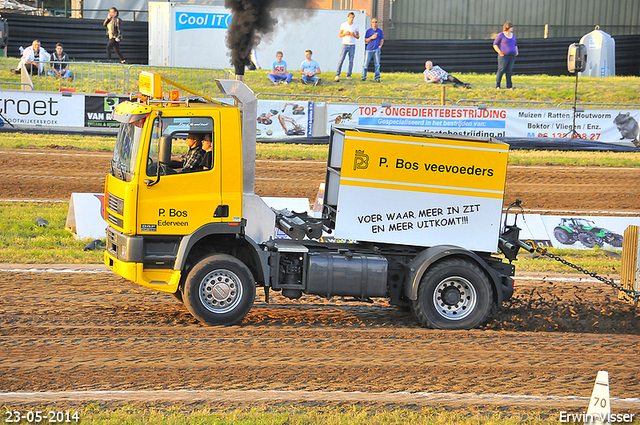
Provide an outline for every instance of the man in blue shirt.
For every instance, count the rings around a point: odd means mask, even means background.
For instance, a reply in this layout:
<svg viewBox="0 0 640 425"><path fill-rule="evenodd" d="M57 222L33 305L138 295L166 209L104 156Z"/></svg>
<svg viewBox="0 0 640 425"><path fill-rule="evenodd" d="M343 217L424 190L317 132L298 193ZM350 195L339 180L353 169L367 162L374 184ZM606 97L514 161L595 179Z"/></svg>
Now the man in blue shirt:
<svg viewBox="0 0 640 425"><path fill-rule="evenodd" d="M372 57L374 59L375 71L375 82L381 82L380 77L380 57L381 49L384 43L384 38L382 30L376 27L378 22L377 18L372 18L371 23L372 27L367 30L365 34L365 43L367 43L365 49L365 60L364 62L361 80L365 81L367 77L367 69Z"/></svg>
<svg viewBox="0 0 640 425"><path fill-rule="evenodd" d="M268 74L268 77L275 86L280 82L287 84L292 80L293 74L287 72L287 65L286 61L283 61L283 52L279 51L276 54L276 61L273 62L271 68L271 73Z"/></svg>
<svg viewBox="0 0 640 425"><path fill-rule="evenodd" d="M302 75L300 80L304 85L311 83L316 86L321 84L321 79L317 75L321 73L319 65L316 61L312 59L312 51L308 49L305 52L306 61L305 59L301 64L301 71Z"/></svg>

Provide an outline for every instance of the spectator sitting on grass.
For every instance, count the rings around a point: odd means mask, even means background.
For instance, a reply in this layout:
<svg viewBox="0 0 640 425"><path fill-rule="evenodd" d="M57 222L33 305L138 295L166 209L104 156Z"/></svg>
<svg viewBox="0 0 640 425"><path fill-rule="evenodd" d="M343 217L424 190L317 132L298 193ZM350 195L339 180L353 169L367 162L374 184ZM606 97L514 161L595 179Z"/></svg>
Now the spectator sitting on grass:
<svg viewBox="0 0 640 425"><path fill-rule="evenodd" d="M51 57L51 67L52 69L48 71L48 75L53 76L59 76L64 79L73 79L73 73L69 69L69 57L66 52L64 52L62 43L57 43L56 46L55 51Z"/></svg>
<svg viewBox="0 0 640 425"><path fill-rule="evenodd" d="M50 54L45 49L41 47L39 40L34 40L31 45L24 50L21 60L16 68L10 71L16 74L20 74L23 67L24 67L28 74L34 75L43 74L45 62L50 61Z"/></svg>
<svg viewBox="0 0 640 425"><path fill-rule="evenodd" d="M321 84L321 80L318 76L321 72L318 62L312 59L312 52L309 48L305 53L306 60L301 63L301 71L302 75L300 79L301 83L306 84L312 83L315 87L316 86Z"/></svg>
<svg viewBox="0 0 640 425"><path fill-rule="evenodd" d="M272 64L271 71L268 75L268 77L273 84L276 85L280 82L287 84L292 80L293 74L287 72L287 65L286 61L283 61L283 52L279 51L276 54L276 60Z"/></svg>

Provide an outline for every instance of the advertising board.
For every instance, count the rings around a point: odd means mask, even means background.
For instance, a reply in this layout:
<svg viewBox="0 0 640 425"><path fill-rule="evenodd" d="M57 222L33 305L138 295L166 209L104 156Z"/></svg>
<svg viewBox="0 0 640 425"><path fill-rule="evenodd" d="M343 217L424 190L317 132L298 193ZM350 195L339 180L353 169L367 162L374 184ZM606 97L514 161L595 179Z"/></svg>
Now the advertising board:
<svg viewBox="0 0 640 425"><path fill-rule="evenodd" d="M84 110L84 96L65 96L60 93L36 91L18 91L9 90L0 92L0 111L3 126L7 122L17 127L23 126L36 127L83 127L84 123L82 111Z"/></svg>
<svg viewBox="0 0 640 425"><path fill-rule="evenodd" d="M227 30L232 18L230 10L220 6L201 5L166 2L149 2L149 65L166 66L223 69L230 67L230 54L226 42ZM269 71L278 51L282 51L290 72L298 71L308 49L313 50L313 57L319 64L323 72L335 72L341 50L341 40L338 36L341 24L347 20L348 10L296 9L277 8L277 12L272 15L278 22L272 31L266 34L259 34L260 38L256 48L258 62L264 71ZM364 33L370 26L365 11L353 10L356 15L355 22L360 26L360 39L357 40L353 72L361 72L364 53ZM343 73L348 66L348 60L343 67Z"/></svg>

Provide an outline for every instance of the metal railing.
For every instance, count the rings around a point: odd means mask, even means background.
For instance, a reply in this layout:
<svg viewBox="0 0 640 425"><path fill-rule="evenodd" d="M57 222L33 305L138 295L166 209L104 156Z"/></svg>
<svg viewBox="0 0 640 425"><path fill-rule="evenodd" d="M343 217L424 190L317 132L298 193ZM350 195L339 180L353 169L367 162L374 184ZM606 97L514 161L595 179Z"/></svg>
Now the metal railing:
<svg viewBox="0 0 640 425"><path fill-rule="evenodd" d="M211 98L221 98L226 97L223 93L219 91L214 79L225 79L229 77L227 71L214 69L200 68L189 68L158 66L132 64L127 66L127 78L125 83L126 93L139 92L139 80L136 76L142 71L155 72L160 73L163 77L173 81L191 90L195 91ZM176 88L167 84L163 83L163 88L168 94L168 90L176 90ZM181 96L189 96L191 94L183 90L179 90Z"/></svg>
<svg viewBox="0 0 640 425"><path fill-rule="evenodd" d="M31 75L32 89L42 91L71 91L87 93L112 93L122 95L139 92L139 80L131 75L137 76L140 71L147 71L158 72L164 77L193 90L213 98L218 97L224 97L217 87L215 79L228 77L227 71L201 68L184 68L112 63L90 62L64 62L54 61L44 63L44 72L38 75ZM52 65L67 65L72 74L72 78L62 78L52 73ZM0 82L0 84L17 85L25 83ZM191 95L187 91L179 90L181 96ZM163 88L170 89L176 88L163 83Z"/></svg>
<svg viewBox="0 0 640 425"><path fill-rule="evenodd" d="M609 109L640 109L640 104L625 104L603 103L585 103L579 102L575 105L586 108ZM557 104L557 108L573 108L574 104L573 102L562 102Z"/></svg>
<svg viewBox="0 0 640 425"><path fill-rule="evenodd" d="M255 96L259 99L278 100L289 100L321 102L348 103L354 103L354 99L348 96L330 95L301 94L267 93L259 93Z"/></svg>
<svg viewBox="0 0 640 425"><path fill-rule="evenodd" d="M0 89L5 87L2 87L6 85L13 86L17 86L19 87L26 86L30 88L30 90L33 90L33 85L28 83L14 82L0 82Z"/></svg>
<svg viewBox="0 0 640 425"><path fill-rule="evenodd" d="M438 98L418 98L396 97L363 96L361 96L356 99L356 102L372 103L377 104L385 103L396 104L426 105L441 105L442 99ZM449 99L444 99L445 104L453 105L453 101Z"/></svg>
<svg viewBox="0 0 640 425"><path fill-rule="evenodd" d="M482 103L488 107L498 107L505 108L509 107L540 108L555 108L555 106L552 102L546 101L525 101L503 100L487 100L465 99L461 99L456 102L455 106L477 106Z"/></svg>
<svg viewBox="0 0 640 425"><path fill-rule="evenodd" d="M34 90L45 91L60 91L65 90L88 93L99 92L107 92L117 94L125 94L125 83L128 71L125 65L116 63L84 62L46 62L44 68L44 73L37 75L30 75ZM72 73L72 78L62 78L59 76L49 75L53 64L58 65L68 65L69 69Z"/></svg>

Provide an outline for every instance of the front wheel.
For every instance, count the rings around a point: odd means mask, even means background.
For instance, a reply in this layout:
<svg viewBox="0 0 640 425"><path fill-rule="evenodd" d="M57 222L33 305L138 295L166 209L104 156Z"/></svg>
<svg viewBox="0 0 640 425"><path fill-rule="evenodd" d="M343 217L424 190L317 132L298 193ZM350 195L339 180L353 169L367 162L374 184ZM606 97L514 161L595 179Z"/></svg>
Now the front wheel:
<svg viewBox="0 0 640 425"><path fill-rule="evenodd" d="M255 281L250 271L243 262L232 256L224 254L216 254L204 258L195 265L186 278L183 290L183 301L190 313L199 320L210 325L232 325L241 321L252 307L255 296Z"/></svg>
<svg viewBox="0 0 640 425"><path fill-rule="evenodd" d="M471 329L480 325L488 318L493 302L493 295L491 285L484 271L472 261L457 258L442 261L431 267L423 277L420 283L417 300L413 301L413 309L416 316L421 325L427 327L450 330Z"/></svg>

